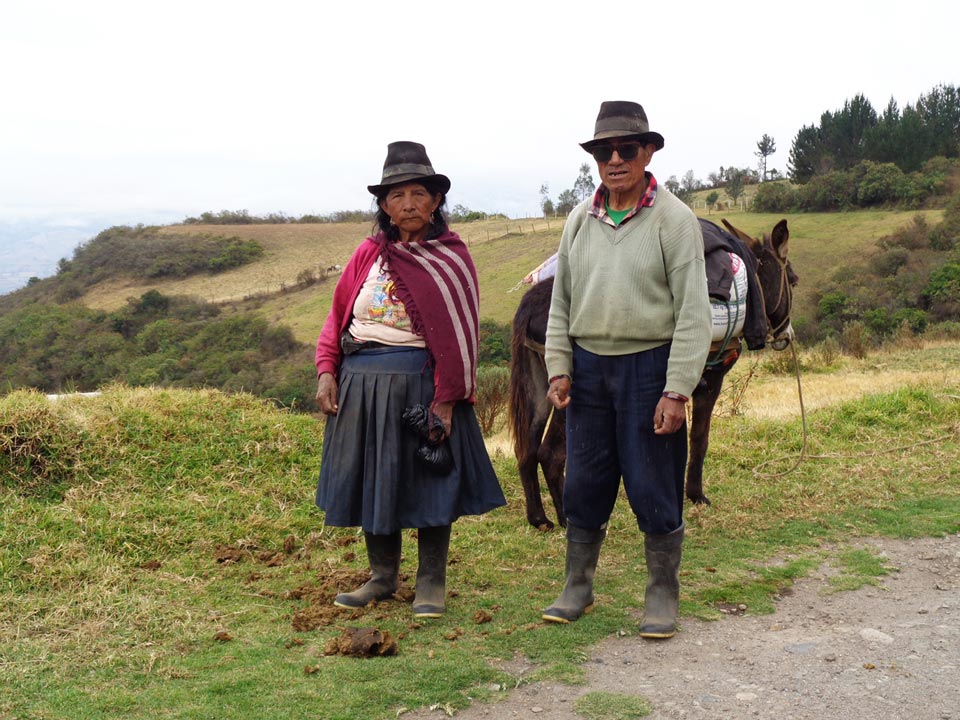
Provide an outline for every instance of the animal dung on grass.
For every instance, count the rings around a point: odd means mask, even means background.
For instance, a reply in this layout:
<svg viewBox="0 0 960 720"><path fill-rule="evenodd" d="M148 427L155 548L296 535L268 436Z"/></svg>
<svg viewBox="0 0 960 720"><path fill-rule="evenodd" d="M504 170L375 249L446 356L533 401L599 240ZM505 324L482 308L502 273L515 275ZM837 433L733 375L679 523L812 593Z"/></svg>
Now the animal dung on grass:
<svg viewBox="0 0 960 720"><path fill-rule="evenodd" d="M345 628L340 637L331 639L327 644L323 653L328 656L337 654L356 657L364 657L391 656L398 653L398 642L386 631L382 631L376 628L366 627L368 628Z"/></svg>

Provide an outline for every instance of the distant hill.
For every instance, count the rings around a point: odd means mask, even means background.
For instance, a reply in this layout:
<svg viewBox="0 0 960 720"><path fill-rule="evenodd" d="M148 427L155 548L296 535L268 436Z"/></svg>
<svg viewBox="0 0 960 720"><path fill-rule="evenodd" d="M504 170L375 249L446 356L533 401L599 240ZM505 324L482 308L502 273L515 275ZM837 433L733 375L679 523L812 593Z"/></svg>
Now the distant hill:
<svg viewBox="0 0 960 720"><path fill-rule="evenodd" d="M0 387L38 387L50 392L97 389L103 382L118 379L133 385L198 386L248 390L309 410L313 399L312 349L328 312L340 269L370 230L369 223L243 225L175 225L156 227L111 228L88 242L62 266L62 273L0 297ZM908 309L907 317L889 299L922 297L936 259L923 233L878 246L878 240L908 228L938 225L945 211L873 211L789 214L791 262L801 281L794 295L794 323L802 341L823 339L817 309L825 290L833 312L828 332L836 333L845 323L866 319L869 331L888 335L905 316L918 325L924 312ZM506 364L510 323L523 294L522 277L557 250L564 220L541 219L489 220L453 225L469 245L479 273L481 304L481 354L489 364ZM766 234L784 216L731 210L722 212L698 211L717 222L724 218L752 236ZM213 274L202 258L216 255L224 246L254 248L239 267ZM905 273L892 277L907 258L912 263ZM943 320L945 306L942 302L934 320ZM882 277L871 273L874 267L885 269Z"/></svg>
<svg viewBox="0 0 960 720"><path fill-rule="evenodd" d="M368 223L351 224L206 226L199 225L167 226L161 232L229 236L254 239L266 250L263 258L249 265L218 275L198 275L180 280L148 282L142 278L114 277L93 286L79 301L92 307L111 310L153 288L170 295L191 295L230 307L255 308L271 322L290 325L299 341L314 342L328 310L335 281L335 272L326 282L298 288L298 275L305 271L317 271L345 264L356 245L370 232ZM801 279L796 296L796 316L809 316L815 311L816 293L836 272L873 251L875 240L911 223L917 211L873 210L841 213L807 213L787 215L791 233L790 256ZM557 250L564 219L540 219L481 221L453 226L468 243L478 269L481 289L481 316L504 324L511 320L523 291L510 292L525 274ZM721 213L700 208L698 214L718 222L724 217L753 236L769 232L782 216L730 210ZM938 223L943 211L933 210L919 212L932 224Z"/></svg>

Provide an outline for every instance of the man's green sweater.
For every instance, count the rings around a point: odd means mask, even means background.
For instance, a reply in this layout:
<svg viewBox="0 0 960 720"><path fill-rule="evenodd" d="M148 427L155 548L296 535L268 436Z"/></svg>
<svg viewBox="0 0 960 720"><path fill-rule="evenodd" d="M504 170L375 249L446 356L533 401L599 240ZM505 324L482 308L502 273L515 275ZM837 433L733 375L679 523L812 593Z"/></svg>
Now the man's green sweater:
<svg viewBox="0 0 960 720"><path fill-rule="evenodd" d="M602 355L621 355L640 352L672 341L665 390L690 397L702 374L711 341L711 313L707 289L700 224L689 207L660 186L653 206L645 208L616 228L591 215L592 200L585 200L571 214L562 233L546 338L546 361L549 377L568 374L576 384L572 363L572 342L590 352Z"/></svg>

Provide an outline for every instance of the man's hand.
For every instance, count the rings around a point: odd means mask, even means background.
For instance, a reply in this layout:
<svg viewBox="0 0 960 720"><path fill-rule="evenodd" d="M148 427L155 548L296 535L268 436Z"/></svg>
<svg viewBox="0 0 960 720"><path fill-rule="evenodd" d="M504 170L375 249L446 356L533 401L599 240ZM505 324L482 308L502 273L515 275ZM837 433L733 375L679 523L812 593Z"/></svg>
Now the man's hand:
<svg viewBox="0 0 960 720"><path fill-rule="evenodd" d="M661 397L654 412L653 423L655 434L671 434L677 431L683 426L686 419L685 401Z"/></svg>
<svg viewBox="0 0 960 720"><path fill-rule="evenodd" d="M337 398L338 392L337 384L334 376L330 373L324 373L319 376L316 399L321 410L325 415L332 416L337 414L338 410Z"/></svg>
<svg viewBox="0 0 960 720"><path fill-rule="evenodd" d="M557 409L565 409L570 403L570 399L569 394L571 386L571 380L568 376L564 375L553 379L549 387L547 394L547 398L553 405Z"/></svg>

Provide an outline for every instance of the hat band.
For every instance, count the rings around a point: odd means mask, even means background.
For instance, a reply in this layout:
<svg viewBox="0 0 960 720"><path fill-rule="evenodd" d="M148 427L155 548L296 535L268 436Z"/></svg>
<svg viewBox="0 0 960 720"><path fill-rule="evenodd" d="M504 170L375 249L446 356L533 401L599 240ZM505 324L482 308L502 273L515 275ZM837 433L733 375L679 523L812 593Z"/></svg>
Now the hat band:
<svg viewBox="0 0 960 720"><path fill-rule="evenodd" d="M392 165L383 170L382 182L399 175L407 175L430 176L435 174L433 168L428 165L409 163L401 163L403 164Z"/></svg>
<svg viewBox="0 0 960 720"><path fill-rule="evenodd" d="M605 132L616 131L644 134L649 132L649 125L645 122L637 120L620 117L611 117L596 121L595 128L595 136Z"/></svg>

